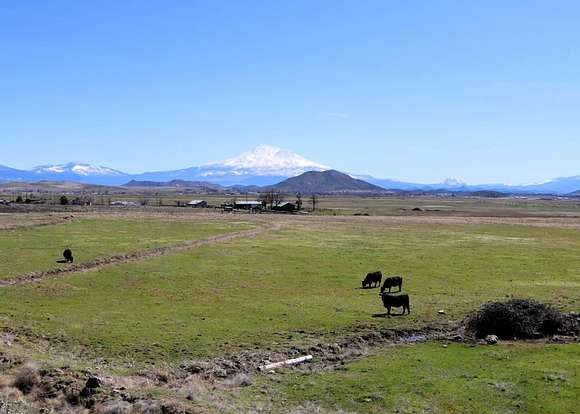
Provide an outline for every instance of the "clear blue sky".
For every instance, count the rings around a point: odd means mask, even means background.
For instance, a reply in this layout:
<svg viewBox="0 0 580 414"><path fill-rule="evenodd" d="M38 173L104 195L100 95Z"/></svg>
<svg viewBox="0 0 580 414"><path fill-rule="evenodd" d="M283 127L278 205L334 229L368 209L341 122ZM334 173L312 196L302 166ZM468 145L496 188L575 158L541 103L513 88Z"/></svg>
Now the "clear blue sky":
<svg viewBox="0 0 580 414"><path fill-rule="evenodd" d="M419 182L431 182L457 176L471 183L493 182L524 183L580 173L580 3L576 1L396 1L315 1L188 1L72 1L2 1L0 12L0 164L21 168L73 160L105 165L130 172L186 167L235 155L260 143L291 149L309 158L344 171Z"/></svg>

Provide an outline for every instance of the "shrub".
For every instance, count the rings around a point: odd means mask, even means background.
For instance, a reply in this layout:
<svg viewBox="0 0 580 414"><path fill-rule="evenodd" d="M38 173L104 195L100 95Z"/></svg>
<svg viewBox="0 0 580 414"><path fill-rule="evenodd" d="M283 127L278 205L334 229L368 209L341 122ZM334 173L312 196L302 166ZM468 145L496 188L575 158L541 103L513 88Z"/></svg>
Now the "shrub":
<svg viewBox="0 0 580 414"><path fill-rule="evenodd" d="M542 337L577 329L570 325L571 318L562 314L550 306L528 299L512 299L505 302L491 302L486 304L469 318L467 322L467 330L474 334L476 338L483 338L489 335L496 335L502 339L510 339L514 338L525 339Z"/></svg>

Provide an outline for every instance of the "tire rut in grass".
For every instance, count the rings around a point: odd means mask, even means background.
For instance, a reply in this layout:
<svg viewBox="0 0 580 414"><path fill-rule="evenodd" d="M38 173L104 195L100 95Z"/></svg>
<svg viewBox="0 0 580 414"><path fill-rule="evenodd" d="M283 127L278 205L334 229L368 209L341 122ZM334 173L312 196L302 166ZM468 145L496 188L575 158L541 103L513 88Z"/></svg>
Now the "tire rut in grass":
<svg viewBox="0 0 580 414"><path fill-rule="evenodd" d="M187 400L200 401L209 406L217 400L213 397L222 390L241 388L252 384L256 375L271 375L277 381L286 373L286 369L308 374L344 369L344 365L350 361L372 355L372 351L392 346L403 346L419 342L440 341L445 348L450 341L476 346L476 342L465 336L464 326L455 322L435 327L427 326L420 329L389 329L352 332L346 337L336 338L336 342L328 342L302 347L290 347L286 350L272 351L260 350L243 352L222 357L186 361L175 367L153 367L148 370L124 376L108 375L98 371L75 371L69 367L44 369L39 371L37 391L48 390L52 393L34 393L27 397L41 407L62 398L61 394L74 397L73 402L75 407L103 407L113 404L136 410L130 412L168 412L199 413L195 407L184 405L178 411L162 410L163 406L172 407L171 395L188 394ZM257 368L267 360L278 361L310 353L315 358L305 364L279 370L260 373ZM103 386L97 394L87 393L83 385L91 377L100 378ZM157 398L143 395L143 389L161 389L166 397ZM22 366L25 360L13 361L5 359L13 366ZM143 405L157 409L141 411L137 408ZM240 412L234 401L231 412ZM545 337L544 342L551 342Z"/></svg>
<svg viewBox="0 0 580 414"><path fill-rule="evenodd" d="M57 219L47 220L40 220L36 222L17 223L13 223L4 224L0 225L0 231L25 230L27 230L42 227L52 226L63 225L71 223L75 216L72 215L68 216L64 216Z"/></svg>
<svg viewBox="0 0 580 414"><path fill-rule="evenodd" d="M314 359L302 365L296 365L294 369L313 371L333 370L341 366L346 362L366 355L370 350L387 346L393 346L437 340L463 341L462 327L453 325L438 327L427 326L420 329L388 329L369 331L352 332L333 341L326 340L321 342L303 346L290 346L286 349L271 351L264 350L246 351L215 358L185 361L179 365L178 371L184 371L190 374L200 375L203 379L214 381L240 374L258 374L258 367L268 363L282 361L306 355L312 355Z"/></svg>
<svg viewBox="0 0 580 414"><path fill-rule="evenodd" d="M267 227L261 227L254 229L229 233L213 236L199 240L191 240L175 244L121 254L100 258L90 261L44 271L31 272L0 281L0 288L5 287L30 283L42 280L46 278L63 276L69 274L83 272L94 271L108 266L166 255L204 246L210 244L229 241L237 238L246 237L255 237L264 233L275 230L281 227L280 223Z"/></svg>
<svg viewBox="0 0 580 414"><path fill-rule="evenodd" d="M307 374L338 369L348 361L366 356L370 349L440 339L451 336L452 327L426 328L419 330L402 330L360 331L352 332L345 337L335 338L335 342L327 342L301 347L291 347L277 351L259 350L241 352L227 356L185 361L178 366L153 367L143 371L123 376L109 375L100 370L75 370L66 365L60 368L48 367L30 369L42 364L27 365L24 358L4 358L5 364L0 366L0 381L18 387L18 378L30 379L34 381L30 391L24 398L40 407L48 407L62 400L66 409L104 407L112 405L125 407L132 412L168 412L199 413L194 407L182 406L182 410L172 411L159 408L171 402L149 396L143 395L143 389L159 389L170 399L172 395L192 393L192 401L200 400L210 406L215 399L208 397L222 390L240 388L252 384L254 375L261 375L257 368L267 360L282 360L306 353L312 354L315 358L306 364L290 368ZM99 378L102 386L95 394L84 385L92 378ZM140 411L142 404L159 409ZM239 412L235 404L229 412ZM275 370L277 374L283 375L284 371ZM263 374L268 375L274 373L270 371Z"/></svg>

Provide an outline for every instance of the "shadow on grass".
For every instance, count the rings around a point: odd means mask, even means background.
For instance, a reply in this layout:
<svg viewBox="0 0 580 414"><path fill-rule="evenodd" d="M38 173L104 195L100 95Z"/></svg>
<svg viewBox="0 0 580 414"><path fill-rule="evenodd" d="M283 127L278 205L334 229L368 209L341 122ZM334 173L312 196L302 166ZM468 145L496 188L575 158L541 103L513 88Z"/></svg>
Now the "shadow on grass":
<svg viewBox="0 0 580 414"><path fill-rule="evenodd" d="M377 314L373 314L372 317L374 318L389 317L393 316L394 317L404 316L406 314L404 313L400 313L396 314L390 313L392 314L384 313L379 313Z"/></svg>

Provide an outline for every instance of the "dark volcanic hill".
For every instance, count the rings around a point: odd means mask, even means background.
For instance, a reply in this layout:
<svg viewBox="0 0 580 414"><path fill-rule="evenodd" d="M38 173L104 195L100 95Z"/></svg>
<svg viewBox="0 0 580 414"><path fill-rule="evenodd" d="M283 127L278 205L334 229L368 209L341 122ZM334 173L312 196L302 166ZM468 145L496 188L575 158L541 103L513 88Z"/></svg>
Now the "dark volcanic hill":
<svg viewBox="0 0 580 414"><path fill-rule="evenodd" d="M295 177L289 178L269 188L286 194L297 193L301 193L308 194L312 193L321 194L338 194L361 193L387 193L385 189L362 180L354 178L348 175L335 170L329 170L325 171L309 171Z"/></svg>

